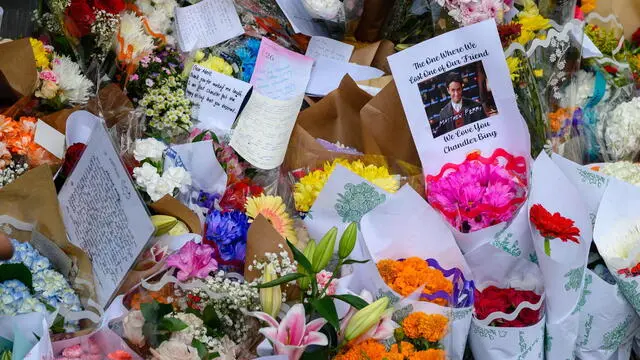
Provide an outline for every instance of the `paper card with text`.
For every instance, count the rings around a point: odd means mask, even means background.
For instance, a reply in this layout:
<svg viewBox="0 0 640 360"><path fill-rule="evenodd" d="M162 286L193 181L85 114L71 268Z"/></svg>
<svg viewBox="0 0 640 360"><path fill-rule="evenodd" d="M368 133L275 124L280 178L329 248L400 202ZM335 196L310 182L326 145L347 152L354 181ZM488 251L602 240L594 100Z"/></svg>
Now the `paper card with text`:
<svg viewBox="0 0 640 360"><path fill-rule="evenodd" d="M526 124L518 109L509 71L504 56L495 21L489 20L438 36L389 57L388 59L417 148L426 175L436 175L445 163L462 163L468 154L480 151L482 156L489 157L496 149L501 148L513 155L529 157L530 140Z"/></svg>
<svg viewBox="0 0 640 360"><path fill-rule="evenodd" d="M204 0L196 4L184 7L175 7L175 25L179 47L185 52L201 48L213 46L232 38L242 35L244 31L234 4L232 0Z"/></svg>
<svg viewBox="0 0 640 360"><path fill-rule="evenodd" d="M91 259L95 278L97 300L101 306L106 307L123 279L154 232L154 228L147 211L124 166L104 125L98 123L93 129L86 148L74 170L63 186L58 196L65 226L71 242L85 251ZM95 116L85 111L76 111L70 117L87 121L95 121Z"/></svg>
<svg viewBox="0 0 640 360"><path fill-rule="evenodd" d="M254 71L250 81L256 91L269 98L279 100L289 100L304 93L310 78L311 71L313 64L313 59L298 53L289 50L264 37L261 42Z"/></svg>
<svg viewBox="0 0 640 360"><path fill-rule="evenodd" d="M331 59L337 61L348 62L351 57L354 50L354 46L340 41L325 37L319 36L313 36L309 42L305 55L317 60L322 57Z"/></svg>
<svg viewBox="0 0 640 360"><path fill-rule="evenodd" d="M242 107L244 100L251 88L250 84L195 64L190 73L186 89L186 97L194 103L193 112L199 121L198 128L205 130L218 130L229 131Z"/></svg>

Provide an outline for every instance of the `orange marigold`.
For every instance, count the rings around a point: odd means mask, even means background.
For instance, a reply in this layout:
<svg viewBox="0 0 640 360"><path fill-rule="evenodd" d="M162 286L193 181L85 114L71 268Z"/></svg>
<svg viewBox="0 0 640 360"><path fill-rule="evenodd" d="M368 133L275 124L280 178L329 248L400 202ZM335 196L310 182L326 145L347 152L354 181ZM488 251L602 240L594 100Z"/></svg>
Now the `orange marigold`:
<svg viewBox="0 0 640 360"><path fill-rule="evenodd" d="M425 285L423 293L432 294L439 291L444 291L451 294L453 290L453 285L451 281L445 277L439 270L429 267L426 261L417 257L412 257L403 261L389 260L381 260L377 265L382 278L388 286L403 296L408 296L421 286ZM444 299L437 299L432 302L445 306L448 302Z"/></svg>
<svg viewBox="0 0 640 360"><path fill-rule="evenodd" d="M423 312L414 312L405 318L402 324L403 331L406 336L411 339L425 339L430 342L436 342L441 340L446 335L448 322L447 317L439 314L427 314Z"/></svg>
<svg viewBox="0 0 640 360"><path fill-rule="evenodd" d="M398 358L390 358L384 345L374 340L370 339L354 345L348 348L348 350L336 356L335 360L360 360L364 359L375 360L381 360L385 359L392 360L402 360L402 357Z"/></svg>
<svg viewBox="0 0 640 360"><path fill-rule="evenodd" d="M412 360L445 360L446 358L446 354L444 350L436 349L430 349L428 350L415 352L407 359Z"/></svg>
<svg viewBox="0 0 640 360"><path fill-rule="evenodd" d="M400 354L405 358L407 358L416 351L414 345L408 342L402 341L401 344L400 349L398 349L398 344L393 344L390 350L391 353L396 353Z"/></svg>

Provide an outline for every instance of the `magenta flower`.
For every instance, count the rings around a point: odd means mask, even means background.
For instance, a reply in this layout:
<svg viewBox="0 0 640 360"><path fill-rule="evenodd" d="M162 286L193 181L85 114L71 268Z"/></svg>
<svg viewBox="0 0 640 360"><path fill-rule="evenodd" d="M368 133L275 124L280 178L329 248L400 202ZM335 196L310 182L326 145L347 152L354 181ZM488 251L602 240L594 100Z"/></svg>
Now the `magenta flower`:
<svg viewBox="0 0 640 360"><path fill-rule="evenodd" d="M171 255L167 258L167 266L178 268L177 278L181 281L185 281L194 278L205 278L213 271L218 270L218 265L216 261L213 257L214 253L214 248L206 244L197 244L192 240L183 246L178 252Z"/></svg>
<svg viewBox="0 0 640 360"><path fill-rule="evenodd" d="M252 312L251 315L271 325L258 331L263 335L273 344L276 354L281 355L286 355L289 360L299 360L307 346L312 345L326 346L328 343L328 338L323 334L318 331L328 322L322 318L316 319L306 324L304 305L297 304L290 308L280 323L268 314L263 312Z"/></svg>

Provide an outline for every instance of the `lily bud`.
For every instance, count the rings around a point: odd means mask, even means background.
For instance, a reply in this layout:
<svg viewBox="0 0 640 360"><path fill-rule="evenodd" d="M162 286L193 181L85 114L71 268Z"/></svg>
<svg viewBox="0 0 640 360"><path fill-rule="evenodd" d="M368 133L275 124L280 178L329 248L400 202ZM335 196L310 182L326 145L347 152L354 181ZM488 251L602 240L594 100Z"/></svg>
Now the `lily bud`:
<svg viewBox="0 0 640 360"><path fill-rule="evenodd" d="M172 216L162 215L154 215L150 217L155 229L154 236L159 236L167 233L178 223L178 219Z"/></svg>
<svg viewBox="0 0 640 360"><path fill-rule="evenodd" d="M282 302L282 293L280 285L272 287L260 289L260 301L263 311L268 314L275 318L279 312ZM273 264L269 263L264 270L264 274L263 278L265 283L272 281L277 279L276 273Z"/></svg>
<svg viewBox="0 0 640 360"><path fill-rule="evenodd" d="M357 237L357 223L353 222L348 225L348 226L343 233L340 240L338 254L340 259L345 259L350 255L354 248L356 243Z"/></svg>
<svg viewBox="0 0 640 360"><path fill-rule="evenodd" d="M335 248L335 244L337 236L337 227L332 227L323 237L317 246L313 254L312 269L316 273L324 269L328 264L333 254Z"/></svg>
<svg viewBox="0 0 640 360"><path fill-rule="evenodd" d="M303 255L311 262L313 258L314 252L316 248L316 243L314 239L310 239L307 245L303 251ZM300 288L300 289L304 291L308 289L311 284L311 279L308 275L307 277L299 278L297 282ZM306 269L300 265L298 265L298 273L305 274L309 275Z"/></svg>
<svg viewBox="0 0 640 360"><path fill-rule="evenodd" d="M372 303L360 310L350 319L345 331L345 339L348 341L355 339L361 335L378 323L385 312L389 304L389 298L383 297Z"/></svg>

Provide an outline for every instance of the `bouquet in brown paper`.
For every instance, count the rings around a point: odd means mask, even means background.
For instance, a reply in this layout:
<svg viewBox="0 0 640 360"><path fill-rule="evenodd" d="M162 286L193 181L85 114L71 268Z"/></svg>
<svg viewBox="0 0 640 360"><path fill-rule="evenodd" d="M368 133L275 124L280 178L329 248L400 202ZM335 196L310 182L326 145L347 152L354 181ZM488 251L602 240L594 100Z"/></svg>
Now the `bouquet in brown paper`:
<svg viewBox="0 0 640 360"><path fill-rule="evenodd" d="M23 39L0 44L0 108L11 106L22 97L30 95L34 92L38 78L38 74L35 65L35 59L28 39Z"/></svg>
<svg viewBox="0 0 640 360"><path fill-rule="evenodd" d="M0 288L4 295L13 296L14 300L0 306L0 315L14 316L26 313L39 312L44 314L53 333L70 332L90 326L88 320L97 325L101 317L96 313L101 312L95 301L94 281L91 262L87 255L80 249L68 241L60 212L50 169L44 165L28 172L12 183L0 190L0 221L3 231L11 238L15 251L12 258L5 262L0 262L0 268L3 275Z"/></svg>
<svg viewBox="0 0 640 360"><path fill-rule="evenodd" d="M342 81L339 88L317 103L300 113L290 141L283 168L288 172L294 184L294 196L297 210L304 213L309 210L336 165L340 164L387 191L394 192L404 183L409 183L417 189L422 189L418 155L405 118L395 85L391 82L377 96L373 97L362 90L347 76Z"/></svg>

